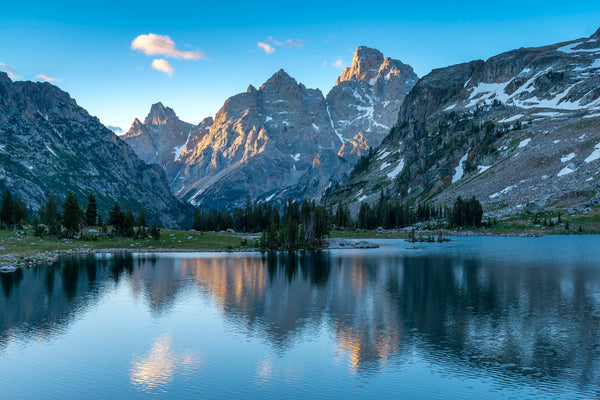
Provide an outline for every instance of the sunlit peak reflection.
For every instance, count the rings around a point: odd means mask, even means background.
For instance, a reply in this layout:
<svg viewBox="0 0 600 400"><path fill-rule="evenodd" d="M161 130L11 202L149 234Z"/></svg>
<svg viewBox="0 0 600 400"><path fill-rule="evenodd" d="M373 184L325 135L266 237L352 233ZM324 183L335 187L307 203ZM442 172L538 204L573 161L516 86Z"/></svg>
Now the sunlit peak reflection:
<svg viewBox="0 0 600 400"><path fill-rule="evenodd" d="M173 379L177 373L187 374L197 369L200 364L200 358L194 351L185 351L181 353L175 352L171 343L171 337L167 334L156 339L147 354L139 358L133 360L130 372L130 377L131 383L143 390L149 390L164 389Z"/></svg>

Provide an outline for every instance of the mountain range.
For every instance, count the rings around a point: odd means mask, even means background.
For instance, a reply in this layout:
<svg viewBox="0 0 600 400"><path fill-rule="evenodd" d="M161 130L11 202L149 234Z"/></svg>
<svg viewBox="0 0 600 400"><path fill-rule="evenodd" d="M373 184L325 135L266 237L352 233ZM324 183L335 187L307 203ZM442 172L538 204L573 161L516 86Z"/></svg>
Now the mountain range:
<svg viewBox="0 0 600 400"><path fill-rule="evenodd" d="M176 196L196 206L201 204L221 208L243 205L247 198L256 199L280 200L290 197L297 199L308 197L318 198L333 181L342 182L353 167L359 156L372 147L378 146L394 123L403 100L418 79L411 67L391 58L386 58L377 50L360 46L354 54L351 66L346 68L326 97L317 89L308 89L281 69L257 89L250 85L247 90L228 99L213 120L209 117L196 126L181 121L171 109L155 103L142 124L137 118L122 139L132 147L143 160L160 165L166 170L172 189Z"/></svg>
<svg viewBox="0 0 600 400"><path fill-rule="evenodd" d="M84 110L69 95L50 83L14 82L4 73L0 73L0 191L9 188L35 211L44 203L49 192L61 199L72 189L82 201L90 191L97 194L100 208L106 210L117 200L133 210L145 205L150 218L167 225L184 225L189 205L223 208L243 205L247 199L273 201L311 197L330 205L346 204L355 215L363 202L374 203L382 196L417 203L429 201L449 205L458 196L479 198L490 217L560 207L584 214L600 204L600 30L591 37L546 46L513 50L488 58L437 69L419 79L411 67L368 47L358 47L351 65L346 68L326 96L319 90L307 88L281 69L258 88L251 86L245 91L229 98L217 113L195 125L179 120L174 110L157 102L143 122L136 118L128 132L120 138Z"/></svg>
<svg viewBox="0 0 600 400"><path fill-rule="evenodd" d="M96 195L99 211L105 216L115 201L121 202L124 207L137 211L144 205L150 222L172 227L185 224L185 206L172 195L164 172L160 166L146 163L139 159L131 148L75 102L67 93L48 83L37 83L26 81L12 81L6 73L0 72L0 190L10 189L14 196L21 199L33 211L39 210L51 192L61 202L69 190L74 191L83 206L90 191Z"/></svg>
<svg viewBox="0 0 600 400"><path fill-rule="evenodd" d="M537 48L522 48L497 55L485 61L479 60L434 70L419 80L404 100L395 125L372 157L342 185L328 192L326 198L329 203L346 203L355 213L363 201L374 203L381 195L413 202L433 201L442 204L450 204L458 195L479 198L489 215L503 216L523 211L537 212L542 209L559 207L583 214L600 203L600 30L590 37Z"/></svg>

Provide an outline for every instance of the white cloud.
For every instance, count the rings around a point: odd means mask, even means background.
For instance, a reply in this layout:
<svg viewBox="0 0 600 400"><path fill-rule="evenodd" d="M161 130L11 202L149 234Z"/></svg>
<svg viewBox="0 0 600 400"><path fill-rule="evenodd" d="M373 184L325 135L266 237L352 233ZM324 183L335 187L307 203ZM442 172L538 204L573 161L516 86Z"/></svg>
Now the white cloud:
<svg viewBox="0 0 600 400"><path fill-rule="evenodd" d="M325 61L321 64L324 66L330 65L330 66L341 69L344 69L346 66L342 59L340 58L333 62L329 62Z"/></svg>
<svg viewBox="0 0 600 400"><path fill-rule="evenodd" d="M283 43L277 40L275 40L271 35L266 41L267 43L271 43L276 46L282 46L283 44Z"/></svg>
<svg viewBox="0 0 600 400"><path fill-rule="evenodd" d="M304 39L287 39L286 42L285 42L288 47L293 48L302 49L304 46L304 42L308 41Z"/></svg>
<svg viewBox="0 0 600 400"><path fill-rule="evenodd" d="M167 57L178 59L190 60L206 58L206 54L201 51L184 51L177 49L173 40L169 36L165 36L149 33L150 34L140 35L133 40L131 44L131 49L140 51L147 55L161 55Z"/></svg>
<svg viewBox="0 0 600 400"><path fill-rule="evenodd" d="M151 67L156 70L163 72L164 72L170 76L173 74L173 68L169 62L167 60L163 59L156 59L152 61Z"/></svg>
<svg viewBox="0 0 600 400"><path fill-rule="evenodd" d="M264 42L259 42L258 41L257 46L267 54L271 54L275 52L275 48L269 44Z"/></svg>
<svg viewBox="0 0 600 400"><path fill-rule="evenodd" d="M258 47L267 54L271 54L276 51L276 47L280 47L284 45L290 48L302 49L304 46L304 42L308 41L305 39L286 39L285 43L277 40L270 36L264 41L256 43Z"/></svg>
<svg viewBox="0 0 600 400"><path fill-rule="evenodd" d="M9 77L11 80L20 79L20 77L17 73L17 72L16 68L10 65L0 62L0 71L6 72Z"/></svg>
<svg viewBox="0 0 600 400"><path fill-rule="evenodd" d="M342 69L346 66L342 59L341 58L330 64L333 66L333 67Z"/></svg>
<svg viewBox="0 0 600 400"><path fill-rule="evenodd" d="M40 79L45 81L48 82L58 82L62 81L60 79L51 77L44 74L43 74L36 75L35 79Z"/></svg>

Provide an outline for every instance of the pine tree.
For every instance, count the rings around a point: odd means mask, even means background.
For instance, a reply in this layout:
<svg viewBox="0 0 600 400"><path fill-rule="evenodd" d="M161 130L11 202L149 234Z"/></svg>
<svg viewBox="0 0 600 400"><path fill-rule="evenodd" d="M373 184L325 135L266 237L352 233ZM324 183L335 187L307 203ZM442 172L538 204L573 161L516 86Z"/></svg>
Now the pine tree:
<svg viewBox="0 0 600 400"><path fill-rule="evenodd" d="M124 221L124 214L118 202L115 202L109 213L109 217L108 224L113 225L114 235L117 236L121 235Z"/></svg>
<svg viewBox="0 0 600 400"><path fill-rule="evenodd" d="M11 194L9 190L7 189L2 199L2 204L0 208L0 224L7 228L13 228L16 222L15 220L14 203Z"/></svg>
<svg viewBox="0 0 600 400"><path fill-rule="evenodd" d="M88 197L88 202L87 207L85 213L85 224L88 226L92 226L96 225L97 219L97 206L96 199L93 193L90 192L89 196Z"/></svg>
<svg viewBox="0 0 600 400"><path fill-rule="evenodd" d="M52 194L50 193L47 198L46 205L42 208L41 215L41 219L42 223L48 227L49 234L54 235L58 233L60 229L60 217L59 206L56 202Z"/></svg>
<svg viewBox="0 0 600 400"><path fill-rule="evenodd" d="M138 227L148 227L146 218L145 209L146 208L142 207L141 208L138 215L137 224Z"/></svg>
<svg viewBox="0 0 600 400"><path fill-rule="evenodd" d="M136 223L135 218L133 213L132 210L128 209L125 213L124 215L122 227L122 235L128 237L133 237L135 233L134 229L135 221Z"/></svg>
<svg viewBox="0 0 600 400"><path fill-rule="evenodd" d="M72 237L75 232L79 229L79 225L83 217L83 213L78 203L77 198L73 192L69 191L66 196L65 201L63 205L63 224L65 228L66 232L69 237Z"/></svg>
<svg viewBox="0 0 600 400"><path fill-rule="evenodd" d="M155 240L159 240L160 236L160 230L156 225L152 225L150 228L149 233L151 237Z"/></svg>

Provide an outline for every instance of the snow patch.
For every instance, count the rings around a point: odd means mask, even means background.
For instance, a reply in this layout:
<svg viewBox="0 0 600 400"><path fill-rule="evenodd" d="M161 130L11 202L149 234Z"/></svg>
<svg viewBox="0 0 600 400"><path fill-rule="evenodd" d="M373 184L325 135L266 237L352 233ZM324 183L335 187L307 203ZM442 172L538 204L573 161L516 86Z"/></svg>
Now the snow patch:
<svg viewBox="0 0 600 400"><path fill-rule="evenodd" d="M57 154L46 144L46 148L56 157L58 158Z"/></svg>
<svg viewBox="0 0 600 400"><path fill-rule="evenodd" d="M266 123L273 120L274 119L270 116L268 116L266 117L264 122Z"/></svg>
<svg viewBox="0 0 600 400"><path fill-rule="evenodd" d="M532 138L528 138L523 140L519 143L518 148L523 148L525 147L530 143L531 139Z"/></svg>
<svg viewBox="0 0 600 400"><path fill-rule="evenodd" d="M396 167L390 172L387 175L389 179L393 179L403 170L404 166L404 159L400 159Z"/></svg>
<svg viewBox="0 0 600 400"><path fill-rule="evenodd" d="M511 117L503 119L498 121L498 123L504 123L513 122L521 119L521 118L525 116L521 114L518 114Z"/></svg>
<svg viewBox="0 0 600 400"><path fill-rule="evenodd" d="M570 165L565 167L557 174L557 177L561 177L562 176L567 175L577 170L575 169L577 168L572 168Z"/></svg>
<svg viewBox="0 0 600 400"><path fill-rule="evenodd" d="M478 167L478 171L477 173L479 174L484 172L493 166L491 165L487 166L478 166L477 169Z"/></svg>
<svg viewBox="0 0 600 400"><path fill-rule="evenodd" d="M458 104L453 104L449 106L442 110L445 112L449 111L456 107L457 105Z"/></svg>
<svg viewBox="0 0 600 400"><path fill-rule="evenodd" d="M176 161L180 159L182 151L185 149L191 137L192 131L193 130L190 130L187 138L183 145L179 146L180 147L175 146L174 149L175 158L173 159Z"/></svg>
<svg viewBox="0 0 600 400"><path fill-rule="evenodd" d="M533 115L532 116L536 118L539 117L555 117L560 116L563 114L560 112L538 112Z"/></svg>
<svg viewBox="0 0 600 400"><path fill-rule="evenodd" d="M377 160L381 160L385 158L390 154L391 154L391 151L384 151L387 149L385 149L381 151L381 155L377 157Z"/></svg>
<svg viewBox="0 0 600 400"><path fill-rule="evenodd" d="M299 153L294 154L296 155L291 155L289 156L293 158L295 162L299 161L299 160L301 156L301 154Z"/></svg>
<svg viewBox="0 0 600 400"><path fill-rule="evenodd" d="M273 194L266 198L265 201L268 202L275 196L275 193L273 193Z"/></svg>
<svg viewBox="0 0 600 400"><path fill-rule="evenodd" d="M381 171L386 168L390 166L391 164L392 166L392 164L388 162L384 162L380 167L380 171Z"/></svg>
<svg viewBox="0 0 600 400"><path fill-rule="evenodd" d="M314 128L317 132L318 131L320 130L319 126L318 126L314 123L312 123L313 130Z"/></svg>
<svg viewBox="0 0 600 400"><path fill-rule="evenodd" d="M461 179L464 173L463 164L466 160L467 160L469 151L468 149L464 156L460 159L458 165L455 170L455 173L452 178L452 183L454 183Z"/></svg>
<svg viewBox="0 0 600 400"><path fill-rule="evenodd" d="M575 153L571 153L567 155L561 157L561 163L564 163L569 161L576 157L576 155Z"/></svg>
<svg viewBox="0 0 600 400"><path fill-rule="evenodd" d="M367 199L369 197L366 195L361 196L358 200L360 202L361 202Z"/></svg>
<svg viewBox="0 0 600 400"><path fill-rule="evenodd" d="M488 197L491 199L493 199L498 197L506 193L516 187L516 185L512 185L510 186L509 186L499 192L493 194Z"/></svg>
<svg viewBox="0 0 600 400"><path fill-rule="evenodd" d="M555 51L558 51L570 54L573 53L595 53L600 52L600 48L590 49L573 49L576 47L585 43L588 43L594 41L593 39L585 42L579 42L573 43L559 48Z"/></svg>
<svg viewBox="0 0 600 400"><path fill-rule="evenodd" d="M483 100L491 100L496 99L504 103L508 100L509 96L506 94L505 90L510 81L502 83L484 83L482 82L473 88L469 98L469 102L466 106L467 108L475 106L478 103Z"/></svg>
<svg viewBox="0 0 600 400"><path fill-rule="evenodd" d="M600 159L600 143L599 143L595 145L594 150L584 161L586 163L587 163Z"/></svg>

